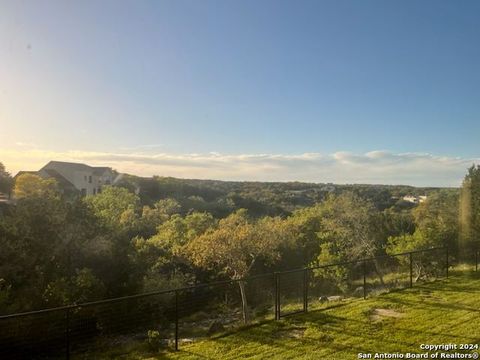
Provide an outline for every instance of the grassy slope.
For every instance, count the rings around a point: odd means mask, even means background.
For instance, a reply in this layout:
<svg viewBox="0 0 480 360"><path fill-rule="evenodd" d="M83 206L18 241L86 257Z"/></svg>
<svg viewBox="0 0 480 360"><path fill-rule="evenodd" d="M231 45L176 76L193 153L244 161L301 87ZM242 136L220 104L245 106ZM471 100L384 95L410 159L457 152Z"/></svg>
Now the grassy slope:
<svg viewBox="0 0 480 360"><path fill-rule="evenodd" d="M423 343L437 344L448 343L480 343L480 319L479 315L480 293L480 277L475 275L455 274L448 279L426 284L418 284L411 290L398 291L364 300L343 301L324 309L313 306L309 313L286 318L280 321L272 321L227 335L182 346L178 353L159 354L154 356L132 352L127 358L132 359L233 359L249 358L254 359L356 359L359 352L367 353L382 352L422 352L418 346ZM403 314L400 318L384 317L379 320L372 320L372 312L377 308L391 309Z"/></svg>

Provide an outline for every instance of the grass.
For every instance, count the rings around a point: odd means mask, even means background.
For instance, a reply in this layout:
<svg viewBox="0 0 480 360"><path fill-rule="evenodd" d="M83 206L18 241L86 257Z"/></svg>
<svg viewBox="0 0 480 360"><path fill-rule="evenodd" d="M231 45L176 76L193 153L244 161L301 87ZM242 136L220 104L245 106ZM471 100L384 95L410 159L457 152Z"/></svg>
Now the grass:
<svg viewBox="0 0 480 360"><path fill-rule="evenodd" d="M469 343L480 344L480 277L477 273L463 272L454 272L449 279L439 280L430 283L418 284L412 289L391 292L367 299L355 299L339 301L329 305L311 304L309 313L285 318L279 321L268 321L262 324L248 327L231 334L226 334L189 344L182 344L179 352L172 352L153 354L134 346L128 350L128 355L121 355L125 350L97 356L98 358L149 359L340 359L357 359L359 353L391 352L424 352L419 348L420 344Z"/></svg>

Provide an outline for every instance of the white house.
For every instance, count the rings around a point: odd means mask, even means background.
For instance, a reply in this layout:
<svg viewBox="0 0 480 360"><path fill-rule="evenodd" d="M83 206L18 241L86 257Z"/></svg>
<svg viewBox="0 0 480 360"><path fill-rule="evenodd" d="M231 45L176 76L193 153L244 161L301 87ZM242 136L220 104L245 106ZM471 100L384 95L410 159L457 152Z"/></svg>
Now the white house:
<svg viewBox="0 0 480 360"><path fill-rule="evenodd" d="M77 190L83 195L94 195L101 192L102 186L114 184L115 182L120 176L117 172L108 167L93 167L85 164L56 161L50 161L37 172L32 172L44 178L54 178L59 184L60 188L67 190ZM25 172L20 172L18 175Z"/></svg>
<svg viewBox="0 0 480 360"><path fill-rule="evenodd" d="M407 195L403 197L403 200L406 201L416 204L424 202L427 198L427 196L421 196Z"/></svg>

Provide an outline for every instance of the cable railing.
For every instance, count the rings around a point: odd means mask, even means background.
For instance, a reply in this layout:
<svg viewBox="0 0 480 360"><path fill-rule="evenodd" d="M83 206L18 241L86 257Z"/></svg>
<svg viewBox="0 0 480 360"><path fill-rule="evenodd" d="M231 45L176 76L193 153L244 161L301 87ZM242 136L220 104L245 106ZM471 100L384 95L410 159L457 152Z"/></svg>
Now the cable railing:
<svg viewBox="0 0 480 360"><path fill-rule="evenodd" d="M16 359L48 357L52 356L69 358L74 353L93 354L105 351L121 351L131 343L142 342L154 351L163 349L178 350L181 345L219 333L233 331L247 322L258 322L276 319L295 314L308 312L309 307L346 298L364 298L395 289L413 287L416 282L447 277L450 266L448 248L438 247L414 251L264 274L239 279L214 282L59 307L0 316L0 358ZM474 255L475 270L478 270L478 251Z"/></svg>

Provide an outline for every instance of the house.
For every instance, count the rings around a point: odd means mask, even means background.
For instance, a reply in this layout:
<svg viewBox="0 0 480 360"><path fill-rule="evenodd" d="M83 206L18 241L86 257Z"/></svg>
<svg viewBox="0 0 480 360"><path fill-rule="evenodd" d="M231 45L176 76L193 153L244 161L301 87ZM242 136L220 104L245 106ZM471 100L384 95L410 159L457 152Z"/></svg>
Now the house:
<svg viewBox="0 0 480 360"><path fill-rule="evenodd" d="M402 198L403 200L411 203L418 204L424 202L427 198L427 196L421 196L407 195Z"/></svg>
<svg viewBox="0 0 480 360"><path fill-rule="evenodd" d="M56 180L63 192L79 192L83 195L94 195L101 192L103 185L113 185L120 175L115 171L108 167L93 167L85 164L68 162L54 161L50 161L37 172L21 171L15 177L25 173L32 173L40 176L43 178L52 178Z"/></svg>

